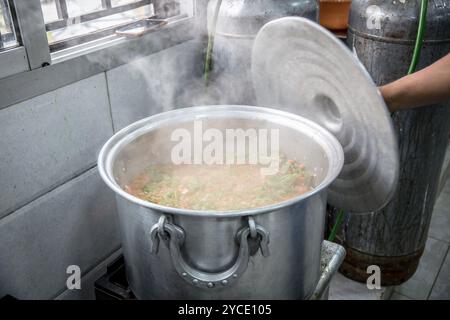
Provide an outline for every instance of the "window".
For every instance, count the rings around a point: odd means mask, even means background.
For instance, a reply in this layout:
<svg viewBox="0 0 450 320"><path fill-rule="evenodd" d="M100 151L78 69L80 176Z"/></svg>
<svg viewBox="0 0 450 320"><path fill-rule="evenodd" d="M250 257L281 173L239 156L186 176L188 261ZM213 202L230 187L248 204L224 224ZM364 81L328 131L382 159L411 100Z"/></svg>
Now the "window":
<svg viewBox="0 0 450 320"><path fill-rule="evenodd" d="M115 34L116 30L129 24L145 18L156 17L165 19L171 16L181 15L179 1L128 0L40 0L45 24L50 51L53 52L73 46ZM162 10L159 10L159 3L163 2ZM158 3L158 8L154 8L156 3Z"/></svg>
<svg viewBox="0 0 450 320"><path fill-rule="evenodd" d="M14 47L18 45L17 37L16 36L16 32L14 28L12 16L8 1L4 0L0 0L0 50Z"/></svg>
<svg viewBox="0 0 450 320"><path fill-rule="evenodd" d="M127 37L138 37L144 34L160 29L163 25L186 20L185 23L193 23L190 18L194 16L195 0L0 0L0 80L27 71L38 69L84 55L102 51L110 47L109 55L114 54L113 46L123 51L128 46L134 50L143 44L127 41ZM153 37L144 37L145 41L152 41ZM140 54L136 52L129 57Z"/></svg>

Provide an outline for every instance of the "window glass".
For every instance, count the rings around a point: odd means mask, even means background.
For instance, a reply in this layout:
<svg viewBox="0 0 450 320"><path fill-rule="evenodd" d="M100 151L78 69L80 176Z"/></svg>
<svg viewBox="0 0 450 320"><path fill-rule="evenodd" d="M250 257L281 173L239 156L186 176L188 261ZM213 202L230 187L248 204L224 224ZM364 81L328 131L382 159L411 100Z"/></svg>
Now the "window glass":
<svg viewBox="0 0 450 320"><path fill-rule="evenodd" d="M162 6L155 8L152 0L40 0L43 13L50 51L53 52L109 36L114 35L117 29L125 27L132 28L130 24L143 19L155 16L155 9L158 17L162 19L185 16L190 16L189 10L192 0L165 0ZM180 10L183 4L187 10ZM138 22L143 25L147 22ZM140 27L146 29L140 25L135 28Z"/></svg>
<svg viewBox="0 0 450 320"><path fill-rule="evenodd" d="M8 1L4 0L0 0L0 50L17 46L18 43L14 28L13 21L9 5L8 6Z"/></svg>
<svg viewBox="0 0 450 320"><path fill-rule="evenodd" d="M111 3L113 7L114 7L127 4L133 3L139 1L137 0L111 0Z"/></svg>
<svg viewBox="0 0 450 320"><path fill-rule="evenodd" d="M44 21L46 23L58 20L58 14L55 0L40 0L43 13Z"/></svg>
<svg viewBox="0 0 450 320"><path fill-rule="evenodd" d="M66 5L69 17L75 17L84 14L100 10L102 9L102 1L98 0L67 0L59 2L66 2Z"/></svg>
<svg viewBox="0 0 450 320"><path fill-rule="evenodd" d="M40 0L47 32L47 38L52 52L56 51L114 34L116 28L120 27L140 19L152 16L154 14L152 0Z"/></svg>

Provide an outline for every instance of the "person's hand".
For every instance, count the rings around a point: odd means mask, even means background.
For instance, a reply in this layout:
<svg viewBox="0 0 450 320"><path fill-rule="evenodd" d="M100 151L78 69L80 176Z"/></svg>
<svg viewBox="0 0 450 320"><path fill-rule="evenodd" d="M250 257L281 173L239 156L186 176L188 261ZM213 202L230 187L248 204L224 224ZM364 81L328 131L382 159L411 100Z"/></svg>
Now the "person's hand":
<svg viewBox="0 0 450 320"><path fill-rule="evenodd" d="M418 107L424 106L441 102L450 101L450 53L448 55L426 68L410 75L404 77L398 80L383 86L378 87L388 107L391 112Z"/></svg>

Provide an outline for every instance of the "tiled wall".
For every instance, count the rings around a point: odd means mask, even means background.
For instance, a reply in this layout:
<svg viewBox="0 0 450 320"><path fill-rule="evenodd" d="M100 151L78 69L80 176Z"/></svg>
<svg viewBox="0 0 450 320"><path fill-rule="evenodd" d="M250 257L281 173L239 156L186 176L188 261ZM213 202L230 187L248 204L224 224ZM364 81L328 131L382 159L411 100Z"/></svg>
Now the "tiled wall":
<svg viewBox="0 0 450 320"><path fill-rule="evenodd" d="M0 296L10 294L20 299L79 298L92 298L92 284L94 279L103 272L107 261L119 253L120 239L113 193L101 181L96 168L96 158L103 143L117 130L141 118L175 107L176 98L201 71L201 57L202 45L195 41L189 41L144 58L47 93L7 108L0 111ZM83 276L82 292L66 291L66 268L70 265L80 265Z"/></svg>

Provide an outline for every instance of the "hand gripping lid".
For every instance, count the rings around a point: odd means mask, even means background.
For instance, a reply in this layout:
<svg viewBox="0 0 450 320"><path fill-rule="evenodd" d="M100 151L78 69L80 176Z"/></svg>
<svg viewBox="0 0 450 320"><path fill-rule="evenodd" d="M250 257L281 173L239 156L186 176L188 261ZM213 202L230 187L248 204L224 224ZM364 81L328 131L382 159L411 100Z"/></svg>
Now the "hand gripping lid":
<svg viewBox="0 0 450 320"><path fill-rule="evenodd" d="M397 142L390 115L382 98L368 73L356 58L339 39L322 27L307 19L296 17L286 17L268 23L260 31L255 40L252 56L252 76L258 105L285 110L313 120L334 134L343 147L345 156L344 166L339 176L328 189L328 202L339 208L356 213L376 211L385 205L391 198L397 186L399 167Z"/></svg>

